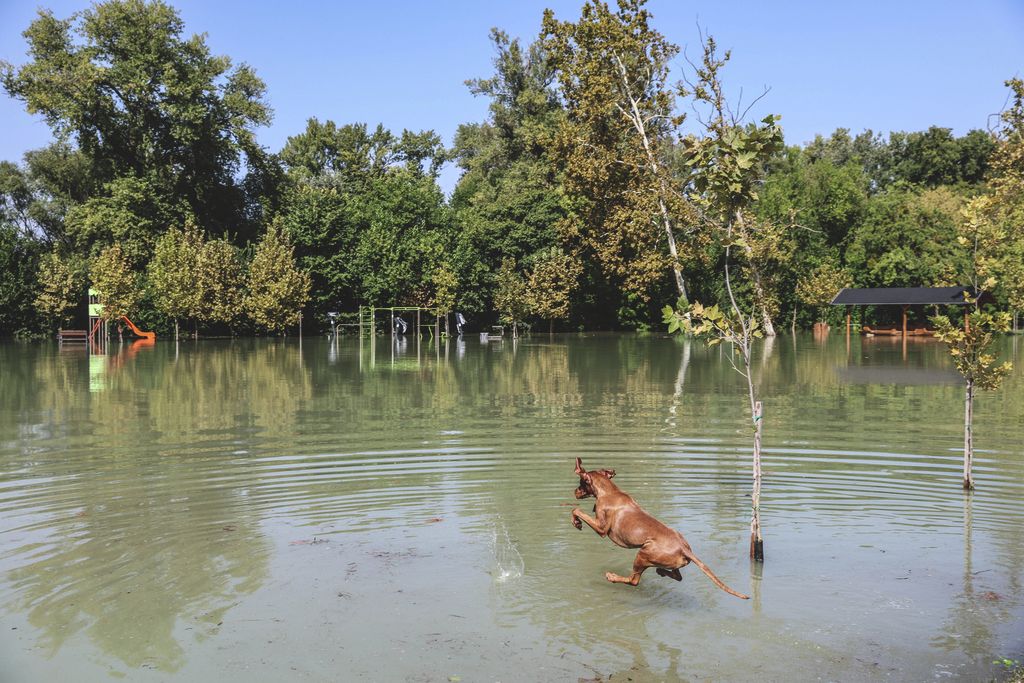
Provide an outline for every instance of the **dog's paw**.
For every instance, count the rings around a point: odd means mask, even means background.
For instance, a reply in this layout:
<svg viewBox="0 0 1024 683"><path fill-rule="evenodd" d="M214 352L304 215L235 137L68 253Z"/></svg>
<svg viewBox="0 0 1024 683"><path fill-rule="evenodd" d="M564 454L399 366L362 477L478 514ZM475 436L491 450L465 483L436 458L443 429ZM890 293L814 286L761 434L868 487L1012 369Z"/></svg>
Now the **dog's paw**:
<svg viewBox="0 0 1024 683"><path fill-rule="evenodd" d="M582 521L577 515L578 509L574 509L571 515L571 520L573 525L576 529L581 530L582 528Z"/></svg>

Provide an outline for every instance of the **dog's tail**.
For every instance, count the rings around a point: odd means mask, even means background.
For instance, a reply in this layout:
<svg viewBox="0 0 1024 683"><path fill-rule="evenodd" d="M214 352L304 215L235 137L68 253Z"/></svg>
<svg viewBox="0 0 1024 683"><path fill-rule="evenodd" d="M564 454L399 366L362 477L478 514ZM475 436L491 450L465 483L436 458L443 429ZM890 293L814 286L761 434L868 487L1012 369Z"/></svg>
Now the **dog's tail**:
<svg viewBox="0 0 1024 683"><path fill-rule="evenodd" d="M720 588L726 592L742 599L749 599L749 596L740 593L730 588L715 575L701 560L691 553L687 553L687 557L695 564Z"/></svg>

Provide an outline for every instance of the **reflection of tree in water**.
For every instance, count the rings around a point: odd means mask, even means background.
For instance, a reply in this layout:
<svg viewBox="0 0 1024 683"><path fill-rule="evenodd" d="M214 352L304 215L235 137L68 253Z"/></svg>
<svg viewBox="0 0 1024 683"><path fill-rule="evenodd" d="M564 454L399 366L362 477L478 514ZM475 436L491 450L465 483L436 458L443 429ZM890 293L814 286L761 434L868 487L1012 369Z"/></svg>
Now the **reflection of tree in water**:
<svg viewBox="0 0 1024 683"><path fill-rule="evenodd" d="M71 637L84 634L108 654L132 668L144 664L173 672L185 662L185 641L209 636L231 606L260 586L267 574L268 546L259 532L260 512L232 481L245 476L245 461L231 456L239 444L224 433L245 424L266 436L285 431L309 394L309 381L296 354L267 347L241 352L237 348L209 346L177 358L141 355L130 361L115 355L107 359L104 392L90 395L87 382L67 378L74 357L59 354L38 356L19 419L38 421L27 433L60 436L16 442L17 460L0 481L17 479L29 522L13 531L22 544L4 558L18 567L6 575L12 598L6 609L25 612L30 623L41 631L41 645L52 655ZM173 345L152 348L151 354L173 355Z"/></svg>
<svg viewBox="0 0 1024 683"><path fill-rule="evenodd" d="M1002 604L1000 595L982 588L987 580L981 571L975 571L973 561L973 493L964 492L963 553L963 590L954 600L941 633L932 639L932 645L948 652L961 652L969 656L975 665L988 665L994 657L1003 653L991 652L995 642L994 633L997 625L1011 618L1010 611Z"/></svg>

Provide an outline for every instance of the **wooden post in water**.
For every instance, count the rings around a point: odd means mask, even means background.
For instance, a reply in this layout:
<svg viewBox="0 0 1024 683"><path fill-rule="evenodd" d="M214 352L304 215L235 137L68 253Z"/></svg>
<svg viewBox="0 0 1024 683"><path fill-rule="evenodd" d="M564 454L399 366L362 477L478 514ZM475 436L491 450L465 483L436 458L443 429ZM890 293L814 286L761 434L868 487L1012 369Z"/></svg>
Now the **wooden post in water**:
<svg viewBox="0 0 1024 683"><path fill-rule="evenodd" d="M764 562L763 544L759 518L759 510L762 472L761 467L761 442L763 415L762 401L756 401L753 416L755 426L753 464L753 481L750 549L750 558L758 562Z"/></svg>
<svg viewBox="0 0 1024 683"><path fill-rule="evenodd" d="M974 388L972 379L966 382L965 403L964 448L963 483L963 489L969 491L974 489L972 470L973 460L973 436L972 432L973 412L973 398Z"/></svg>
<svg viewBox="0 0 1024 683"><path fill-rule="evenodd" d="M907 310L908 306L904 305L902 308L902 335L905 339L907 335Z"/></svg>

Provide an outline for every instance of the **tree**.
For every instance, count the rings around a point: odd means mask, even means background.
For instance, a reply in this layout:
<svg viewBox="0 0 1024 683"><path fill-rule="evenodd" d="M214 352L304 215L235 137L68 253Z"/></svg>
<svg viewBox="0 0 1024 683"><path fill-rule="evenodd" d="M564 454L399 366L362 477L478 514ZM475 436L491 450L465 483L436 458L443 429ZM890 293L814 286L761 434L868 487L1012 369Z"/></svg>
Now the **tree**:
<svg viewBox="0 0 1024 683"><path fill-rule="evenodd" d="M944 281L954 285L958 274L965 270L967 254L956 240L964 199L947 187L919 190L906 186L896 186L870 200L863 222L851 233L845 253L845 261L859 287L892 287L935 286Z"/></svg>
<svg viewBox="0 0 1024 683"><path fill-rule="evenodd" d="M1015 78L1005 82L1011 91L1011 105L1001 115L1001 126L995 137L995 149L991 158L989 179L987 185L988 192L974 200L973 209L983 219L999 230L1002 246L991 269L997 280L997 291L1004 296L1015 313L1024 310L1024 80Z"/></svg>
<svg viewBox="0 0 1024 683"><path fill-rule="evenodd" d="M527 286L527 304L531 313L549 321L549 334L553 331L554 320L567 318L569 314L571 296L577 285L582 269L578 261L558 248L553 247L536 255L534 265L529 275Z"/></svg>
<svg viewBox="0 0 1024 683"><path fill-rule="evenodd" d="M728 342L739 359L739 364L730 353L733 368L746 379L753 439L753 475L750 557L758 561L763 561L763 542L760 521L762 403L758 399L751 368L752 341L763 334L758 318L769 323L763 283L756 267L749 267L752 298L749 313L740 307L733 288L730 257L733 249L739 249L749 257L753 250L750 242L757 237L756 222L749 213L749 205L758 198L757 188L766 164L782 147L782 134L776 123L778 116L769 115L759 124L742 125L739 115L729 109L723 91L720 72L729 58L729 52L719 59L715 40L707 37L702 62L696 69L696 80L686 93L709 111L703 118L705 129L702 135L689 135L683 142L685 163L689 166L705 229L724 251L723 271L727 302L724 312L717 304L707 307L680 297L675 307L665 306L662 317L670 332L685 331L708 340L711 345Z"/></svg>
<svg viewBox="0 0 1024 683"><path fill-rule="evenodd" d="M687 296L677 239L677 224L691 225L695 222L693 212L664 161L683 117L674 113L675 95L667 85L670 61L680 50L649 26L650 14L643 8L644 0L618 0L618 11L613 13L603 1L592 0L584 4L578 22L557 21L551 9L545 12L543 23L544 46L557 73L566 112L554 142L555 153L564 166L564 179L572 208L561 229L567 240L593 253L608 274L621 280L625 288L644 299L665 270L671 270L680 296Z"/></svg>
<svg viewBox="0 0 1024 683"><path fill-rule="evenodd" d="M433 291L432 279L444 255L453 271L461 274L452 245L451 223L443 194L436 182L437 167L447 156L433 131L395 136L381 126L369 133L365 124L342 125L310 119L305 132L290 138L281 153L288 168L289 186L284 193L279 219L292 241L300 266L311 275L311 307L319 314L369 303L389 305L400 303L426 305Z"/></svg>
<svg viewBox="0 0 1024 683"><path fill-rule="evenodd" d="M93 286L101 294L103 306L101 317L108 322L117 320L133 311L141 296L137 274L133 271L124 251L117 242L102 250L92 262L90 268L90 276Z"/></svg>
<svg viewBox="0 0 1024 683"><path fill-rule="evenodd" d="M245 186L237 181L243 170L242 160L264 167L267 157L255 142L254 128L270 123L271 111L264 101L265 85L245 64L233 68L228 57L211 55L203 35L186 36L178 11L159 0L107 0L61 21L44 9L24 33L32 60L20 67L0 63L0 78L9 95L24 102L28 112L42 115L60 141L73 141L87 160L93 187L100 188L121 178L134 178L150 187L160 204L195 215L203 226L217 233L246 224ZM99 194L113 195L110 187Z"/></svg>
<svg viewBox="0 0 1024 683"><path fill-rule="evenodd" d="M488 121L460 126L456 134L454 156L463 173L450 199L454 221L458 227L451 259L464 285L461 305L480 312L486 309L493 295L494 275L505 257L521 263L540 250L561 244L556 226L565 216L558 167L548 152L564 112L552 83L555 73L540 41L525 47L495 28L490 35L495 48L494 73L490 78L466 81L473 94L490 98Z"/></svg>
<svg viewBox="0 0 1024 683"><path fill-rule="evenodd" d="M976 308L968 317L963 329L944 316L936 316L931 319L935 327L935 336L946 344L957 369L965 380L963 489L974 490L974 481L972 471L974 450L973 445L973 406L976 389L994 390L999 387L1003 379L1013 369L1010 361L995 366L995 357L989 352L995 333L1006 332L1009 328L1009 314L1004 312L994 313L986 312Z"/></svg>
<svg viewBox="0 0 1024 683"><path fill-rule="evenodd" d="M201 295L198 317L203 321L222 324L233 327L243 314L243 287L245 283L243 264L236 247L223 239L215 239L204 242L199 257L199 268L196 286Z"/></svg>
<svg viewBox="0 0 1024 683"><path fill-rule="evenodd" d="M459 284L458 275L446 264L441 264L434 272L432 279L434 290L433 302L439 314L445 317L445 334L450 336L449 321L449 314L455 308Z"/></svg>
<svg viewBox="0 0 1024 683"><path fill-rule="evenodd" d="M69 313L80 299L83 293L83 282L82 271L78 264L65 259L55 252L49 252L41 257L37 276L40 288L34 303L39 312L47 322L51 329L65 324L69 319Z"/></svg>
<svg viewBox="0 0 1024 683"><path fill-rule="evenodd" d="M266 233L256 248L246 279L246 290L242 303L243 309L257 326L272 331L283 331L286 326L297 324L303 307L308 300L310 287L310 276L296 267L293 248L277 221L268 226Z"/></svg>
<svg viewBox="0 0 1024 683"><path fill-rule="evenodd" d="M1017 221L1024 217L1024 82L1016 79L1007 82L1014 95L1013 106L1002 114L1003 128L992 162L993 175L989 182L990 191L969 201L958 226L956 243L969 250L970 258L966 274L971 286L966 302L974 307L962 329L943 315L932 317L937 337L946 344L957 368L965 381L963 489L973 490L973 404L976 389L996 390L1012 368L1011 362L995 365L995 358L989 351L995 334L1008 331L1010 323L1009 314L1002 312L994 313L982 309L981 302L984 292L991 292L1004 274L1016 272L1014 267L1006 268L1007 254L1013 254L1014 248L1007 249L1007 240L1013 242L1011 235L1020 240L1023 229Z"/></svg>
<svg viewBox="0 0 1024 683"><path fill-rule="evenodd" d="M174 320L175 339L179 339L179 320L183 318L198 318L203 296L202 289L199 285L200 256L204 247L202 235L194 223L188 222L183 230L172 227L157 241L153 257L148 266L148 278L155 297L155 308Z"/></svg>
<svg viewBox="0 0 1024 683"><path fill-rule="evenodd" d="M15 227L0 220L0 336L11 334L20 335L35 331L37 317L33 304L38 286L37 276L40 256L40 245Z"/></svg>
<svg viewBox="0 0 1024 683"><path fill-rule="evenodd" d="M528 301L528 288L525 280L517 270L515 260L507 257L502 262L496 276L496 284L493 303L494 308L499 312L500 320L512 326L513 337L517 337L517 326L530 312Z"/></svg>
<svg viewBox="0 0 1024 683"><path fill-rule="evenodd" d="M132 266L140 266L150 260L157 239L169 226L178 222L180 216L189 216L184 220L193 220L186 212L172 210L151 181L127 175L104 185L103 192L68 208L64 220L65 240L79 253L96 255L107 246L118 242Z"/></svg>
<svg viewBox="0 0 1024 683"><path fill-rule="evenodd" d="M796 290L796 296L802 302L814 308L818 322L825 322L827 307L835 297L840 290L851 285L852 279L847 272L831 263L826 262L804 277L799 279Z"/></svg>

